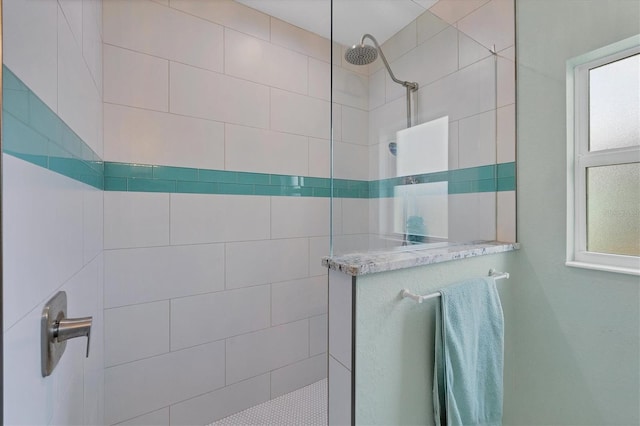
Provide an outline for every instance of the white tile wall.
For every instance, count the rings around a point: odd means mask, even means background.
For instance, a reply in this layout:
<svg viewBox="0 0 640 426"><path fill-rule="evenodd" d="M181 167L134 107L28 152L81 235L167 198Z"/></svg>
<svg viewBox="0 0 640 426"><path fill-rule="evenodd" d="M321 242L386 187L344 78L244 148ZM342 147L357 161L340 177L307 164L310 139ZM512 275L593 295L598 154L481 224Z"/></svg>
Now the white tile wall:
<svg viewBox="0 0 640 426"><path fill-rule="evenodd" d="M458 164L459 168L465 168L493 164L496 162L496 113L494 109L490 111L459 120L459 128Z"/></svg>
<svg viewBox="0 0 640 426"><path fill-rule="evenodd" d="M331 152L330 147L330 141L326 139L309 138L309 161L308 159L309 169L308 176L319 177L330 177Z"/></svg>
<svg viewBox="0 0 640 426"><path fill-rule="evenodd" d="M313 356L327 352L328 338L328 316L327 314L310 318L310 355ZM326 275L323 278L326 282L328 279Z"/></svg>
<svg viewBox="0 0 640 426"><path fill-rule="evenodd" d="M308 239L304 238L285 239L230 243L226 243L226 288L230 289L297 279L306 277L308 273L309 258Z"/></svg>
<svg viewBox="0 0 640 426"><path fill-rule="evenodd" d="M240 4L232 0L216 0L216 2L210 2L198 0L173 0L169 3L171 7L219 24L250 35L266 40L270 40L270 16Z"/></svg>
<svg viewBox="0 0 640 426"><path fill-rule="evenodd" d="M216 342L112 367L105 369L105 422L110 425L165 407L174 402L191 398L224 386L225 377L224 366L225 355L224 342Z"/></svg>
<svg viewBox="0 0 640 426"><path fill-rule="evenodd" d="M365 110L353 108L346 106L342 106L342 117L341 121L342 127L342 141L345 142L363 145L368 145L369 112Z"/></svg>
<svg viewBox="0 0 640 426"><path fill-rule="evenodd" d="M225 124L225 132L224 167L228 170L264 173L300 175L308 175L310 159L308 137L230 124Z"/></svg>
<svg viewBox="0 0 640 426"><path fill-rule="evenodd" d="M348 369L351 369L352 337L352 289L351 276L330 270L329 277L329 354Z"/></svg>
<svg viewBox="0 0 640 426"><path fill-rule="evenodd" d="M169 245L169 194L154 193L114 192L104 192L104 226L107 231L104 237L104 249L143 247Z"/></svg>
<svg viewBox="0 0 640 426"><path fill-rule="evenodd" d="M57 112L60 118L75 131L75 133L97 153L102 154L102 110L101 87L97 87L93 77L84 59L81 38L74 38L69 23L61 13L58 13L58 105ZM82 25L82 2L71 2L75 5L69 9L76 11L76 4L80 6L79 24Z"/></svg>
<svg viewBox="0 0 640 426"><path fill-rule="evenodd" d="M170 420L169 407L136 417L130 420L123 422L117 424L120 426L151 426L149 425L158 426L170 426Z"/></svg>
<svg viewBox="0 0 640 426"><path fill-rule="evenodd" d="M256 287L241 289L175 299L171 301L171 349L175 350L214 341L241 334L266 328L270 326L270 289L268 285Z"/></svg>
<svg viewBox="0 0 640 426"><path fill-rule="evenodd" d="M308 86L307 67L308 60L306 56L290 50L227 28L224 35L225 42L225 73L237 77L263 84L307 95Z"/></svg>
<svg viewBox="0 0 640 426"><path fill-rule="evenodd" d="M270 374L264 374L231 385L223 388L171 406L171 425L190 425L199 426L208 424L212 422L266 401L270 398Z"/></svg>
<svg viewBox="0 0 640 426"><path fill-rule="evenodd" d="M3 3L3 63L8 67L50 107L53 111L57 111L57 63L58 47L57 43L58 21L58 2L26 2L14 0Z"/></svg>
<svg viewBox="0 0 640 426"><path fill-rule="evenodd" d="M497 193L497 241L516 242L516 191L502 191Z"/></svg>
<svg viewBox="0 0 640 426"><path fill-rule="evenodd" d="M330 207L330 202L329 198L294 197L274 197L271 201L271 238L291 238L317 236L324 236L329 234Z"/></svg>
<svg viewBox="0 0 640 426"><path fill-rule="evenodd" d="M117 308L108 309L104 311L105 321L105 366L108 367L169 352L170 347L169 336L170 306L169 301L162 301Z"/></svg>
<svg viewBox="0 0 640 426"><path fill-rule="evenodd" d="M4 331L14 326L18 321L57 289L83 266L83 201L84 185L65 177L5 154L3 154L3 201L5 208L3 212L4 228L3 240L5 245L4 260L4 298L7 302L4 307ZM38 259L38 267L34 267L34 259Z"/></svg>
<svg viewBox="0 0 640 426"><path fill-rule="evenodd" d="M188 244L233 241L261 240L270 238L270 197L256 196L186 194L171 194L171 244Z"/></svg>
<svg viewBox="0 0 640 426"><path fill-rule="evenodd" d="M329 102L298 94L278 89L271 89L271 114L270 123L273 130L318 138L327 138L330 134L330 106Z"/></svg>
<svg viewBox="0 0 640 426"><path fill-rule="evenodd" d="M463 2L459 2L458 0L442 0L430 8L430 12L434 14L443 20L450 24L453 24L488 2L490 0L467 0Z"/></svg>
<svg viewBox="0 0 640 426"><path fill-rule="evenodd" d="M329 377L331 378L328 383L328 405L330 408L328 411L328 420L330 425L346 425L351 423L351 412L352 408L351 399L351 371L330 356L329 359Z"/></svg>
<svg viewBox="0 0 640 426"><path fill-rule="evenodd" d="M223 123L214 121L106 103L104 107L104 120L105 124L104 135L105 144L104 157L106 161L126 162L212 169L224 169L225 149L225 128Z"/></svg>
<svg viewBox="0 0 640 426"><path fill-rule="evenodd" d="M516 111L515 104L511 104L504 107L498 108L497 113L497 162L500 163L516 161L516 152L515 148L516 140Z"/></svg>
<svg viewBox="0 0 640 426"><path fill-rule="evenodd" d="M104 44L103 48L104 60L103 90L105 102L131 106L160 111L169 111L169 61L149 55L128 50L110 45Z"/></svg>
<svg viewBox="0 0 640 426"><path fill-rule="evenodd" d="M496 240L496 193L486 192L482 193L458 194L449 195L449 200L448 204L449 212L449 240L454 241Z"/></svg>
<svg viewBox="0 0 640 426"><path fill-rule="evenodd" d="M245 334L235 337L226 340L226 383L231 384L293 363L307 358L309 354L308 327L308 320L303 320L274 327L252 333Z"/></svg>
<svg viewBox="0 0 640 426"><path fill-rule="evenodd" d="M263 85L182 64L171 62L170 69L170 112L195 117L245 125L254 127L269 128L269 89Z"/></svg>
<svg viewBox="0 0 640 426"><path fill-rule="evenodd" d="M223 27L192 15L148 1L136 1L116 0L106 2L104 9L104 41L109 44L214 71L223 72Z"/></svg>
<svg viewBox="0 0 640 426"><path fill-rule="evenodd" d="M330 62L331 46L329 40L276 18L271 17L271 42L308 56L328 63Z"/></svg>
<svg viewBox="0 0 640 426"><path fill-rule="evenodd" d="M343 234L364 234L369 232L369 199L342 199L342 212Z"/></svg>
<svg viewBox="0 0 640 426"><path fill-rule="evenodd" d="M271 284L271 304L272 308L271 317L271 321L272 325L282 324L327 313L328 294L327 296L327 276L319 276L304 279Z"/></svg>
<svg viewBox="0 0 640 426"><path fill-rule="evenodd" d="M483 45L488 49L495 45L496 52L513 45L515 41L515 25L514 0L491 0L462 19L458 23L458 29Z"/></svg>
<svg viewBox="0 0 640 426"><path fill-rule="evenodd" d="M150 302L219 291L224 289L224 244L199 244L195 245L117 250L105 250L105 304L107 308Z"/></svg>
<svg viewBox="0 0 640 426"><path fill-rule="evenodd" d="M417 43L420 44L426 40L434 36L445 29L449 27L449 24L440 18L429 11L427 11L418 17L416 21L417 25Z"/></svg>
<svg viewBox="0 0 640 426"><path fill-rule="evenodd" d="M326 354L321 354L273 371L271 373L271 398L275 398L321 380L327 376L327 359Z"/></svg>

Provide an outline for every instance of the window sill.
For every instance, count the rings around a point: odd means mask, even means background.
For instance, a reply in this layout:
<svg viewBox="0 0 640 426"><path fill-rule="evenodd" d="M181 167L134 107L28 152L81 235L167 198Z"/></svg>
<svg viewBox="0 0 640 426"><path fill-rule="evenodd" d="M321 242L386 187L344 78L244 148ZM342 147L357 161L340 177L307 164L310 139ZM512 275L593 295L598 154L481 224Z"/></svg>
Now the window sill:
<svg viewBox="0 0 640 426"><path fill-rule="evenodd" d="M627 268L623 267L613 266L598 264L584 262L574 261L566 261L565 266L587 269L618 273L640 276L640 269Z"/></svg>

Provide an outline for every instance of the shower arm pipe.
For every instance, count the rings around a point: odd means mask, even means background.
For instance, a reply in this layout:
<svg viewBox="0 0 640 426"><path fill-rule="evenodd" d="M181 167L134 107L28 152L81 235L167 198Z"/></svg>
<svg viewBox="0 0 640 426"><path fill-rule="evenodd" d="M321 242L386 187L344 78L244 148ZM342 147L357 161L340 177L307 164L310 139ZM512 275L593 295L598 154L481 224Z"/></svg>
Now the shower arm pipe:
<svg viewBox="0 0 640 426"><path fill-rule="evenodd" d="M407 117L407 128L410 128L412 126L411 111L411 92L418 90L419 86L417 82L404 81L397 79L393 73L387 60L380 46L375 37L367 33L362 36L360 44L364 47L364 42L365 38L369 38L374 44L377 49L384 64L391 78L394 82L403 86L406 88Z"/></svg>
<svg viewBox="0 0 640 426"><path fill-rule="evenodd" d="M405 87L410 91L414 91L418 90L419 86L417 82L404 81L397 79L393 73L387 60L380 46L375 37L367 33L362 36L360 45L364 45L365 38L369 38L373 42L377 49L380 54L382 60L391 78L394 82L401 85Z"/></svg>

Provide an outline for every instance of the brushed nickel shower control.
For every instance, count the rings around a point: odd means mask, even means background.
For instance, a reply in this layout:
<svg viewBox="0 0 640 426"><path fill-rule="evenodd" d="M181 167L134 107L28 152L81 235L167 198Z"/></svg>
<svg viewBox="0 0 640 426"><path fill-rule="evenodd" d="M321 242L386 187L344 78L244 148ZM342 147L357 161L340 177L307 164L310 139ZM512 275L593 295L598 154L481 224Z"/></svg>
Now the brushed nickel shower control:
<svg viewBox="0 0 640 426"><path fill-rule="evenodd" d="M43 377L49 376L52 372L66 349L66 340L78 337L87 337L87 346L86 357L89 357L90 339L90 335L92 323L92 317L72 318L66 318L67 302L66 292L61 291L48 301L43 309L41 321L41 372Z"/></svg>

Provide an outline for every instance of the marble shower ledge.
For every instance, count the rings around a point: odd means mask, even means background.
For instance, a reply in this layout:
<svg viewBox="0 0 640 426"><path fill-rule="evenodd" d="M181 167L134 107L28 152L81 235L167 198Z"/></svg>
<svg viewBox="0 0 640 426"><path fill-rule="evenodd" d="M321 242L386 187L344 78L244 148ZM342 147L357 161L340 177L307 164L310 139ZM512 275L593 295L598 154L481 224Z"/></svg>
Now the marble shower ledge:
<svg viewBox="0 0 640 426"><path fill-rule="evenodd" d="M356 253L330 257L323 257L322 262L323 266L352 276L356 276L376 273L421 266L454 260L518 250L520 247L519 243L487 242L475 242L471 243L456 244L444 247L425 248L412 250L402 249Z"/></svg>

